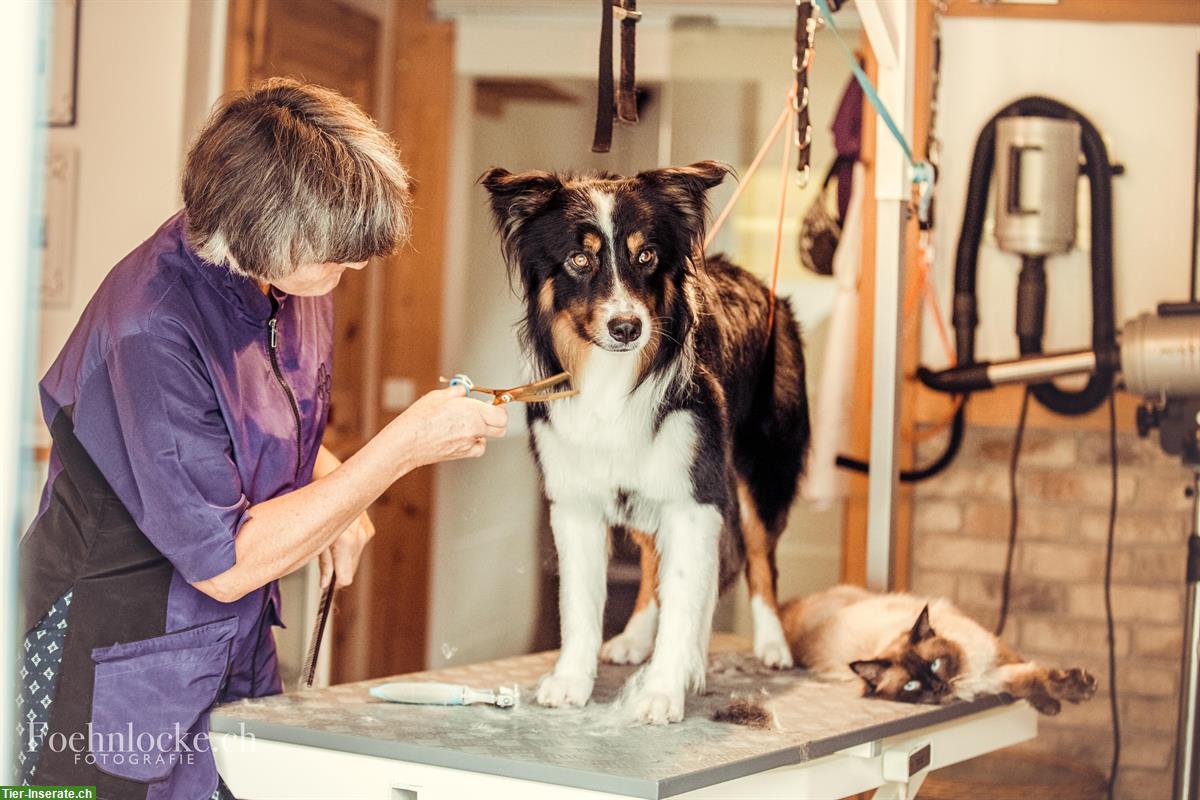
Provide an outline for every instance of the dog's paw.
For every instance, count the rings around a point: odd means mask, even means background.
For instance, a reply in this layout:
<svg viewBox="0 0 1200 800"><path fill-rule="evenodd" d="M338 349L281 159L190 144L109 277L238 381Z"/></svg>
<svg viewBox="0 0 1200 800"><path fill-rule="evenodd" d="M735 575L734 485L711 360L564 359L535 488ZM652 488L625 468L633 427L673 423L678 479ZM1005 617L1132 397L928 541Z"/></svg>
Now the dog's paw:
<svg viewBox="0 0 1200 800"><path fill-rule="evenodd" d="M594 678L584 675L574 675L553 673L544 677L538 689L537 696L537 701L540 705L550 707L583 707L590 698L594 683Z"/></svg>
<svg viewBox="0 0 1200 800"><path fill-rule="evenodd" d="M607 663L618 664L637 665L642 663L648 658L653 646L653 641L647 637L641 636L626 631L609 640L601 647L600 658Z"/></svg>
<svg viewBox="0 0 1200 800"><path fill-rule="evenodd" d="M781 640L767 639L762 641L757 641L754 648L756 657L766 666L773 669L791 669L794 665L793 656L786 642Z"/></svg>
<svg viewBox="0 0 1200 800"><path fill-rule="evenodd" d="M1051 691L1053 697L1075 703L1081 702L1089 699L1095 694L1097 687L1097 682L1094 676L1082 669L1074 668L1066 670L1052 670L1049 674L1049 679Z"/></svg>
<svg viewBox="0 0 1200 800"><path fill-rule="evenodd" d="M665 725L669 723L682 721L684 717L685 694L682 688L674 691L644 688L639 690L633 699L632 708L635 720L642 723L653 725Z"/></svg>

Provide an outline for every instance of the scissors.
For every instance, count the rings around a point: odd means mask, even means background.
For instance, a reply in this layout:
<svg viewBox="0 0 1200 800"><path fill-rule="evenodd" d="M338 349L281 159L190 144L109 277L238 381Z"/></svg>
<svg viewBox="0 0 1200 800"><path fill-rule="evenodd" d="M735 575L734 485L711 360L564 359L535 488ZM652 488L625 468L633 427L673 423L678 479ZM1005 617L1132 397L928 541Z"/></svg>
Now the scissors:
<svg viewBox="0 0 1200 800"><path fill-rule="evenodd" d="M479 387L465 374L457 374L450 378L441 377L439 382L452 386L463 386L468 394L475 393L488 394L493 397L492 405L501 405L514 402L539 403L578 395L578 390L570 387L571 374L565 371L548 378L512 388L502 389Z"/></svg>

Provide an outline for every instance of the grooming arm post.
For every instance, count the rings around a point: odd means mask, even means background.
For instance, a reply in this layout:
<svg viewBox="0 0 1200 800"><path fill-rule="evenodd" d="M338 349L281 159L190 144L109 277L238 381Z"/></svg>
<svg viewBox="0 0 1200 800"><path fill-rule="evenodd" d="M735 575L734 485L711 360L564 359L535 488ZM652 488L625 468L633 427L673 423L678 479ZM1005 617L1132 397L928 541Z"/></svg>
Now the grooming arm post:
<svg viewBox="0 0 1200 800"><path fill-rule="evenodd" d="M868 587L886 591L892 585L892 546L899 465L899 408L901 365L901 318L904 288L904 246L907 209L911 196L910 173L904 154L895 140L881 129L876 138L876 248L874 306L870 461L866 566ZM912 131L913 107L915 4L888 2L884 0L858 0L857 6L878 63L878 92L885 106L892 111L902 132Z"/></svg>

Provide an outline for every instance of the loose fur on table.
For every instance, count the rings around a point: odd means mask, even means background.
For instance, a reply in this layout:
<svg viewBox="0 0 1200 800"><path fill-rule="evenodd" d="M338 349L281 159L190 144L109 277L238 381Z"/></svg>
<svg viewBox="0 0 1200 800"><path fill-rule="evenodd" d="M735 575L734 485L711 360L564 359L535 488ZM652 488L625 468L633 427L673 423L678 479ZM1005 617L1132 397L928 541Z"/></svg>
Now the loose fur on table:
<svg viewBox="0 0 1200 800"><path fill-rule="evenodd" d="M543 478L560 568L561 657L538 691L538 702L550 706L581 706L591 698L598 655L615 663L639 664L654 655L631 686L632 709L639 719L656 724L683 719L685 692L704 687L707 644L717 595L745 566L752 598L756 654L768 667L792 667L776 604L774 551L795 495L809 439L804 357L797 325L787 301L780 299L769 331L769 291L760 280L724 258L702 254L708 190L722 182L730 169L714 161L620 177L610 174L511 173L498 167L482 175L511 274L517 278L527 306L520 334L537 379L570 370L578 396L528 408L532 447ZM623 632L600 648L609 535L624 531L642 547L642 578L635 609Z"/></svg>
<svg viewBox="0 0 1200 800"><path fill-rule="evenodd" d="M760 702L746 698L735 698L727 705L712 712L711 718L714 721L767 730L775 729L774 718L770 711Z"/></svg>
<svg viewBox="0 0 1200 800"><path fill-rule="evenodd" d="M841 586L786 603L782 612L784 629L796 663L826 677L863 681L864 694L902 702L937 704L956 698L971 699L980 694L1006 693L1029 701L1041 714L1058 714L1063 700L1074 704L1092 698L1096 689L1096 678L1080 668L1056 669L1025 660L991 633L944 599L929 599L901 593L876 594L854 586Z"/></svg>

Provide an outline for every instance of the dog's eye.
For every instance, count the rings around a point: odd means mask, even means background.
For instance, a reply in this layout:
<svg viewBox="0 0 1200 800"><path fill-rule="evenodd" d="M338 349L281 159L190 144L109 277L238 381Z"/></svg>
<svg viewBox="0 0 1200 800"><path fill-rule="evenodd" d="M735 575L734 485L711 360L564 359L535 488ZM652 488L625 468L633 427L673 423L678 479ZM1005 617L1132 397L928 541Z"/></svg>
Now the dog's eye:
<svg viewBox="0 0 1200 800"><path fill-rule="evenodd" d="M932 662L930 666L931 671L935 673L939 672L942 666L942 662L941 658L935 658Z"/></svg>
<svg viewBox="0 0 1200 800"><path fill-rule="evenodd" d="M653 248L643 248L638 255L637 260L639 264L644 266L653 264L656 259L656 253Z"/></svg>
<svg viewBox="0 0 1200 800"><path fill-rule="evenodd" d="M586 269L590 264L590 258L584 253L578 252L569 257L569 263L574 267L578 269Z"/></svg>
<svg viewBox="0 0 1200 800"><path fill-rule="evenodd" d="M912 692L917 691L920 687L919 681L914 679L909 681L903 686L902 690L908 692Z"/></svg>

